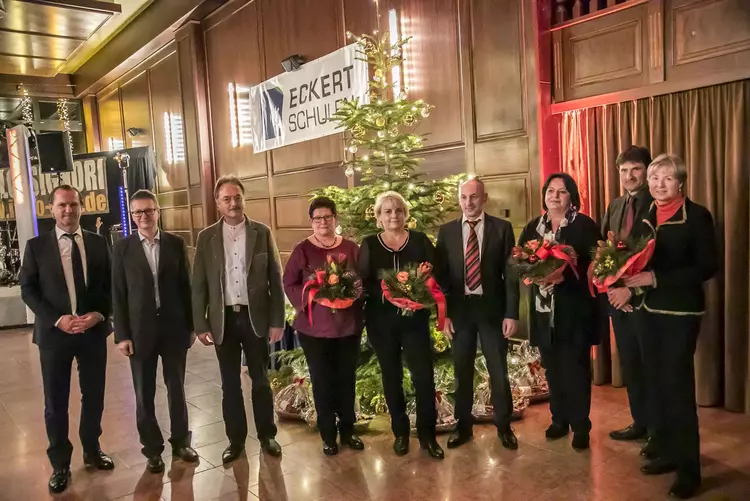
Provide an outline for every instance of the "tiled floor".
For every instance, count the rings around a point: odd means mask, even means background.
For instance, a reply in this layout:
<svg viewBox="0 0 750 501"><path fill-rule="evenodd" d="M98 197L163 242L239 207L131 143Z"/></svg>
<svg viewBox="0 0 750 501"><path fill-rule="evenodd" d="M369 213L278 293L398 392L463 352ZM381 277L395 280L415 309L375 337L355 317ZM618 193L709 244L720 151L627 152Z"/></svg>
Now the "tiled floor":
<svg viewBox="0 0 750 501"><path fill-rule="evenodd" d="M436 463L418 450L416 439L412 441L412 453L400 459L393 454L387 422L377 422L364 438L368 449L364 452L345 451L333 459L322 456L318 435L303 424L281 424L278 438L285 450L281 460L260 456L257 440L247 438L247 457L224 469L219 458L226 443L220 409L219 373L213 350L197 345L190 351L186 386L194 445L202 458L197 468L166 457L167 471L161 476L147 473L136 433L134 398L128 362L110 347L102 446L117 462L114 472L84 472L76 433L80 407L80 395L76 389L71 398L71 439L75 445L72 487L59 500L252 500L258 498L271 501L300 500L424 500L455 501L459 500L550 501L600 500L604 501L663 500L672 476L644 477L639 473L638 445L612 442L606 435L609 430L629 423L624 390L607 387L594 388L592 449L581 454L572 450L567 439L548 443L542 434L549 421L545 404L530 407L523 420L514 424L521 445L517 452L503 450L491 426L477 426L474 442L447 453L446 461ZM33 501L48 499L47 482L51 472L45 453L41 380L36 346L31 344L28 331L0 330L0 500ZM718 501L750 501L750 417L715 409L701 409L705 493L699 499ZM158 389L158 416L166 433L169 429L164 389Z"/></svg>

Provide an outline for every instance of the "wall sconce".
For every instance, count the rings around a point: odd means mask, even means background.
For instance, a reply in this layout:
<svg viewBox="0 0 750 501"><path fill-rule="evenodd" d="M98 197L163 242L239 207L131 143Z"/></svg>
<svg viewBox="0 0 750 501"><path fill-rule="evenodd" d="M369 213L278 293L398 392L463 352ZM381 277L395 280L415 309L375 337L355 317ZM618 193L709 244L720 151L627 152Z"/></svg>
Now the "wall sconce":
<svg viewBox="0 0 750 501"><path fill-rule="evenodd" d="M165 147L165 154L167 158L167 163L171 165L184 160L184 145L182 123L181 117L178 113L164 112L164 119Z"/></svg>
<svg viewBox="0 0 750 501"><path fill-rule="evenodd" d="M281 64L286 72L290 72L298 69L305 63L305 59L299 55L295 54L283 60Z"/></svg>
<svg viewBox="0 0 750 501"><path fill-rule="evenodd" d="M111 137L109 137L107 141L109 151L113 151L121 149L125 148L124 141Z"/></svg>
<svg viewBox="0 0 750 501"><path fill-rule="evenodd" d="M139 128L132 127L126 130L126 131L130 137L135 137L144 132L144 130Z"/></svg>
<svg viewBox="0 0 750 501"><path fill-rule="evenodd" d="M232 83L228 84L229 102L230 135L232 147L238 147L252 144L251 115L250 87L238 85Z"/></svg>

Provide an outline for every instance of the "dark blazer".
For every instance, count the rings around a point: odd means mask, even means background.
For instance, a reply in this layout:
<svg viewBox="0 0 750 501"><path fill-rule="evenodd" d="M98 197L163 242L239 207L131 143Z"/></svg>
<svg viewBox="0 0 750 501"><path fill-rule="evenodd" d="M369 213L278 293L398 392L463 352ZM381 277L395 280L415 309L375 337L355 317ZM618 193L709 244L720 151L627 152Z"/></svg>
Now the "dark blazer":
<svg viewBox="0 0 750 501"><path fill-rule="evenodd" d="M268 337L270 327L285 328L285 294L283 289L281 260L272 234L269 227L259 222L246 218L246 268L250 321L257 337ZM194 326L197 333L211 332L216 344L220 345L223 341L225 309L224 291L225 275L225 263L222 226L223 217L218 222L201 231L197 240L193 268L193 282L192 293Z"/></svg>
<svg viewBox="0 0 750 501"><path fill-rule="evenodd" d="M578 279L570 268L566 269L564 282L555 286L555 321L554 342L575 345L585 344L594 345L599 343L602 326L606 315L599 298L592 298L588 288L587 273L591 260L591 255L601 237L597 224L590 217L579 213L571 224L562 228L559 243L572 246L578 255L577 267ZM540 321L539 314L536 310L535 299L533 294L529 301L530 341L532 345L550 346L553 341L553 334L544 322ZM536 217L526 225L519 239L519 246L528 241L541 238L536 229L542 217Z"/></svg>
<svg viewBox="0 0 750 501"><path fill-rule="evenodd" d="M617 235L621 232L625 219L625 212L627 205L628 195L626 194L611 201L606 211L602 222L601 233L606 238L608 232L611 230ZM635 210L634 225L646 217L649 212L653 199L647 186L643 186L634 196L634 200Z"/></svg>
<svg viewBox="0 0 750 501"><path fill-rule="evenodd" d="M160 230L158 279L160 301L159 320L157 317L153 277L138 232L114 244L112 261L113 305L115 332L115 343L132 339L136 355L148 354L155 348L157 339L161 338L177 349L189 349L193 324L189 268L186 245L181 237ZM168 330L164 330L164 325L169 326Z"/></svg>
<svg viewBox="0 0 750 501"><path fill-rule="evenodd" d="M507 263L515 242L512 225L507 221L485 214L481 255L481 270L483 297L488 314L500 320L504 318L518 319L519 299L519 290L517 278L514 273L508 273ZM461 312L465 298L465 265L462 226L462 217L440 226L436 249L436 277L446 295L448 306L448 316L453 317Z"/></svg>
<svg viewBox="0 0 750 501"><path fill-rule="evenodd" d="M719 254L715 228L711 214L705 207L686 199L682 208L666 222L657 227L655 202L651 207L646 217L633 229L637 236L653 236L655 240L655 250L649 266L656 279L655 286L647 288L641 307L650 312L674 315L702 315L705 311L705 300L703 283L713 277L719 269Z"/></svg>
<svg viewBox="0 0 750 501"><path fill-rule="evenodd" d="M22 299L35 315L33 342L41 348L53 348L70 336L54 326L61 316L72 313L71 307L55 230L54 229L29 240L26 246L20 276ZM83 300L88 311L80 311L79 314L98 312L106 319L82 335L98 335L107 336L110 332L108 317L111 311L111 266L108 246L104 238L86 230L82 230L86 256L87 282L86 296Z"/></svg>

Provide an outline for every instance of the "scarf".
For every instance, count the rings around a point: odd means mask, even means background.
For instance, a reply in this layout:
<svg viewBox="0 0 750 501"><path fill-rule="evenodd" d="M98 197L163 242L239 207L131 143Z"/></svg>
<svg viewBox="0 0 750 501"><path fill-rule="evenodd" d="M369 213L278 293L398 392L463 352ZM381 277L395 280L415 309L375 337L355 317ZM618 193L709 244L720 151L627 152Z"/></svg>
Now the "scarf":
<svg viewBox="0 0 750 501"><path fill-rule="evenodd" d="M671 218L681 209L686 199L681 195L670 201L664 202L656 201L656 216L657 226L660 226Z"/></svg>

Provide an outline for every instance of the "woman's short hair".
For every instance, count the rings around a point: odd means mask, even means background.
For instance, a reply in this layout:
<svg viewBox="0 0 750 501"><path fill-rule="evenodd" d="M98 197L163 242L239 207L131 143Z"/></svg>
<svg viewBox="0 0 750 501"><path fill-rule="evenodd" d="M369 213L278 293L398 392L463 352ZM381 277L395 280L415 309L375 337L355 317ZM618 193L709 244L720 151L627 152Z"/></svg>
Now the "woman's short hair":
<svg viewBox="0 0 750 501"><path fill-rule="evenodd" d="M404 212L404 216L407 221L410 217L408 203L400 193L393 191L386 191L377 196L374 208L375 212L375 217L379 218L382 210L382 206L385 201L391 201L395 205L402 208Z"/></svg>
<svg viewBox="0 0 750 501"><path fill-rule="evenodd" d="M337 215L336 205L334 201L327 197L324 196L314 197L309 206L309 217L312 218L315 210L320 209L329 209L334 216Z"/></svg>
<svg viewBox="0 0 750 501"><path fill-rule="evenodd" d="M670 168L673 170L675 178L681 183L683 184L687 181L688 175L685 163L679 156L672 154L667 154L665 153L660 155L649 164L647 171L647 178L651 177L657 169L664 167Z"/></svg>
<svg viewBox="0 0 750 501"><path fill-rule="evenodd" d="M548 177L543 186L542 191L542 197L543 207L545 211L548 210L545 199L546 193L551 183L555 179L561 179L566 189L570 195L570 203L576 210L580 210L581 206L580 194L575 180L567 173L554 173Z"/></svg>

